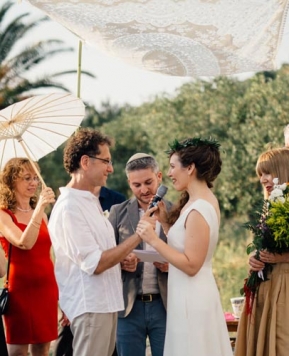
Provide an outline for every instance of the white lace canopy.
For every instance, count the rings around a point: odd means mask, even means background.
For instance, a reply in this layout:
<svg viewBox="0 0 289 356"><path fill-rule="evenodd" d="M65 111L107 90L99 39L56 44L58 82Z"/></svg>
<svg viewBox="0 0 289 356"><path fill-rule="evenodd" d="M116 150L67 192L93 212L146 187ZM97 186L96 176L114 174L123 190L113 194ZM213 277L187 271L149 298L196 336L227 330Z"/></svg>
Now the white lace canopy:
<svg viewBox="0 0 289 356"><path fill-rule="evenodd" d="M128 62L144 69L174 76L188 76L193 77L227 75L253 71L271 70L276 68L275 61L278 47L282 37L289 5L287 0L27 0L34 6L42 10L54 20L62 24L84 41Z"/></svg>

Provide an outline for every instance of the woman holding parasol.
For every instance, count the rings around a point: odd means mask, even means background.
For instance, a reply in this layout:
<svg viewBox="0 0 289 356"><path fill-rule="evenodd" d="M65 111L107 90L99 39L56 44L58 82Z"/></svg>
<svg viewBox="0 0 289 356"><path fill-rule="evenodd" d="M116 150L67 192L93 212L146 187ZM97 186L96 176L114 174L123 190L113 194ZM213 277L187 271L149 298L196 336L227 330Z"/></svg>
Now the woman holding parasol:
<svg viewBox="0 0 289 356"><path fill-rule="evenodd" d="M55 202L55 195L51 188L45 186L38 195L39 179L34 167L38 168L35 162L33 166L28 158L12 158L5 165L0 175L0 242L7 256L11 245L9 280L8 279L9 299L8 311L4 314L4 318L9 356L27 356L29 345L32 356L48 356L50 341L57 339L57 317L58 291L54 275L53 263L50 256L51 244L47 228L47 217L44 211L48 205Z"/></svg>

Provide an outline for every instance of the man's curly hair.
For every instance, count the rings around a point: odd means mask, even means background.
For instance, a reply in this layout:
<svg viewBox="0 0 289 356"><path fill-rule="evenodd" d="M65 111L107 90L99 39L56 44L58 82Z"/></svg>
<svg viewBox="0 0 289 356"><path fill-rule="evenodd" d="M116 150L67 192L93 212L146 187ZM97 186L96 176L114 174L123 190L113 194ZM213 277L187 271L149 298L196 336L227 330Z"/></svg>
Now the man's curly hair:
<svg viewBox="0 0 289 356"><path fill-rule="evenodd" d="M94 156L100 154L100 150L99 146L106 144L110 146L114 145L112 139L98 131L94 129L88 128L81 128L72 136L71 136L66 145L64 151L64 155L63 159L64 165L65 170L70 174L76 172L80 167L80 160L83 155Z"/></svg>

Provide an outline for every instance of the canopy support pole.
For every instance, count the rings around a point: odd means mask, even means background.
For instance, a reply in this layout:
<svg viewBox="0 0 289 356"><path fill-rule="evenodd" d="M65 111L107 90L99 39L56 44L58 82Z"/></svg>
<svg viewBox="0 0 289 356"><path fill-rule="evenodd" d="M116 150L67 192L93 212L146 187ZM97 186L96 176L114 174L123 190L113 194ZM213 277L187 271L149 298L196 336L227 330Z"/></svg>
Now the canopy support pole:
<svg viewBox="0 0 289 356"><path fill-rule="evenodd" d="M81 86L81 70L82 62L81 64L82 58L82 42L83 41L79 40L78 49L78 58L77 75L77 97L80 98Z"/></svg>

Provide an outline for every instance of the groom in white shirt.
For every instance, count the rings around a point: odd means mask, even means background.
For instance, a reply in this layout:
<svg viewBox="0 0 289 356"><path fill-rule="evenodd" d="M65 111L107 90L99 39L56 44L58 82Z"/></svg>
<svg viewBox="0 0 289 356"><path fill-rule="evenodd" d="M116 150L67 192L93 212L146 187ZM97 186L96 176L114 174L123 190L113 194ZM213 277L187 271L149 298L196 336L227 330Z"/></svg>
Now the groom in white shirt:
<svg viewBox="0 0 289 356"><path fill-rule="evenodd" d="M64 167L71 177L66 187L59 188L61 193L52 211L49 223L49 230L55 255L55 270L59 291L59 299L60 307L69 319L73 336L73 351L75 356L111 356L114 350L117 319L117 312L124 308L120 267L120 263L141 241L137 234L133 235L123 243L116 246L114 232L110 223L103 213L99 200L94 193L96 186L105 186L108 175L113 172L110 150L111 142L110 138L95 130L81 128L69 139L64 150Z"/></svg>

